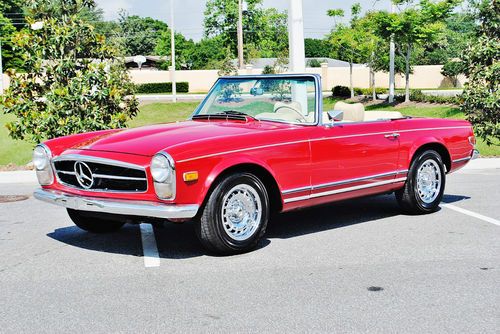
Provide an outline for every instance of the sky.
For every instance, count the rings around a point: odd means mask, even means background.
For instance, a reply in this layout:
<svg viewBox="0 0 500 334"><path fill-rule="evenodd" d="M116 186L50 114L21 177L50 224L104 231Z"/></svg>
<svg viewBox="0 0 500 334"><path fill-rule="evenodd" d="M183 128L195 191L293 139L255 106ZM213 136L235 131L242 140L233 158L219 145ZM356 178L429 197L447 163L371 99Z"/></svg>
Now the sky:
<svg viewBox="0 0 500 334"><path fill-rule="evenodd" d="M375 9L385 9L390 10L390 0L303 0L304 24L304 33L306 38L321 38L330 31L334 20L326 15L327 10L340 8L344 10L347 17L343 19L347 21L351 5L359 1L364 11ZM116 20L121 9L125 10L131 15L148 16L169 23L170 13L170 0L95 0L99 7L103 9L106 20ZM202 0L174 0L175 26L175 30L187 37L197 41L203 37L203 15L206 1ZM281 11L288 9L288 0L264 0L262 5L266 8L274 7Z"/></svg>

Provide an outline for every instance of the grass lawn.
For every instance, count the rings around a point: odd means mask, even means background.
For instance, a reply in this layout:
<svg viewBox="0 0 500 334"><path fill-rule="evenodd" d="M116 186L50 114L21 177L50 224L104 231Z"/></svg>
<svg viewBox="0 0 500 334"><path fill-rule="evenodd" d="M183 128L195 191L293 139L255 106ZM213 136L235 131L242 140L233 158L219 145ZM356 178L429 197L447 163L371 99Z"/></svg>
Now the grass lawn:
<svg viewBox="0 0 500 334"><path fill-rule="evenodd" d="M127 124L131 127L136 127L149 124L169 122L184 120L188 118L197 106L199 102L179 102L175 104L169 103L153 103L140 106L140 111L137 117ZM5 165L11 163L18 165L23 165L30 161L33 145L22 141L13 140L8 136L8 132L4 124L14 119L12 115L5 115L0 112L0 165ZM437 106L411 106L403 107L381 106L373 106L367 107L367 110L396 110L406 115L413 116L452 118L462 119L465 116L455 107L435 105ZM479 140L477 147L483 156L500 156L500 146L488 146L483 142ZM329 98L324 98L324 110L331 110L337 100Z"/></svg>
<svg viewBox="0 0 500 334"><path fill-rule="evenodd" d="M7 115L3 114L0 109L0 166L10 164L8 163L13 163L17 165L23 165L31 160L32 150L34 145L23 141L11 139L8 135L8 131L4 124L15 119L15 117L11 115Z"/></svg>

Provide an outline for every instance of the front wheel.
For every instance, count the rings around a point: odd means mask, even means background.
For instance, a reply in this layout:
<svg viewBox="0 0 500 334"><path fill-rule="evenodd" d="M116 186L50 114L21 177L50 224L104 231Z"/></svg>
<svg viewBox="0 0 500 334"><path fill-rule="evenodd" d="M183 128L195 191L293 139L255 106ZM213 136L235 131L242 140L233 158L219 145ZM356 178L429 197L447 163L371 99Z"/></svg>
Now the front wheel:
<svg viewBox="0 0 500 334"><path fill-rule="evenodd" d="M75 225L84 230L95 233L108 233L116 231L120 229L126 222L112 220L108 220L100 218L87 214L83 211L81 211L70 209L66 209L71 219L75 224Z"/></svg>
<svg viewBox="0 0 500 334"><path fill-rule="evenodd" d="M269 199L267 191L261 180L251 173L236 173L225 178L217 185L210 195L196 224L196 232L202 244L211 251L221 254L235 254L245 252L254 248L265 233L269 216Z"/></svg>
<svg viewBox="0 0 500 334"><path fill-rule="evenodd" d="M436 211L444 193L445 183L445 169L440 155L435 150L428 150L417 155L411 164L407 179L404 187L396 192L396 198L399 204L404 211L411 214L424 214Z"/></svg>

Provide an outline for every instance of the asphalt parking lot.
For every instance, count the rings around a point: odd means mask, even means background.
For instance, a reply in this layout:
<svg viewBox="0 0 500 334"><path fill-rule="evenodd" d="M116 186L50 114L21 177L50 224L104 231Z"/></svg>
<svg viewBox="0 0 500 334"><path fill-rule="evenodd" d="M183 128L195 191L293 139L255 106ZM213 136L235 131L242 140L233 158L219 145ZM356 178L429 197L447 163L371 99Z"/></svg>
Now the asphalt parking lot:
<svg viewBox="0 0 500 334"><path fill-rule="evenodd" d="M29 198L24 201L0 204L0 333L48 332L280 332L473 333L498 333L500 326L500 169L477 169L462 171L448 176L444 204L438 212L424 216L402 216L393 196L388 195L359 199L285 214L270 224L266 237L255 252L231 257L208 256L196 240L192 224L156 226L150 235L146 226L128 225L115 234L95 235L82 231L73 225L64 210ZM31 194L37 185L30 183L16 183L14 178L11 183L0 183L0 195Z"/></svg>

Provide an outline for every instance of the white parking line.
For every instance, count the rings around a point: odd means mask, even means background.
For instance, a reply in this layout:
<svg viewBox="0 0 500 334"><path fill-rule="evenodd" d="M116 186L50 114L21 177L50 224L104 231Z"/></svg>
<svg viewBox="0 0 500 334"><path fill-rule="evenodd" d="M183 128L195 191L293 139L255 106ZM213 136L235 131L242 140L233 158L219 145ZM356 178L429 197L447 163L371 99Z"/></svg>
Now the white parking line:
<svg viewBox="0 0 500 334"><path fill-rule="evenodd" d="M452 210L459 212L463 214L468 215L487 222L500 226L500 221L493 218L488 217L468 210L449 204L444 204L444 203L440 205L442 206Z"/></svg>
<svg viewBox="0 0 500 334"><path fill-rule="evenodd" d="M160 260L155 238L154 231L151 224L140 223L141 238L142 242L143 250L144 263L145 267L160 267Z"/></svg>

